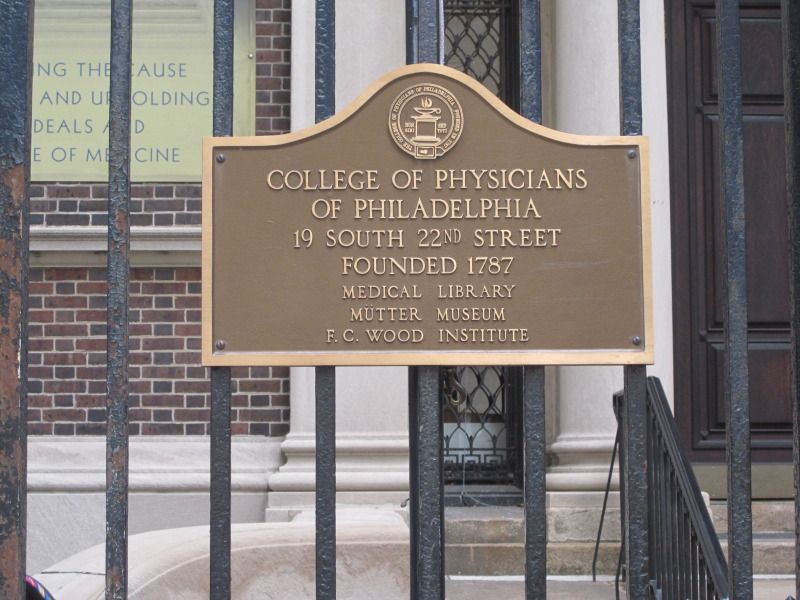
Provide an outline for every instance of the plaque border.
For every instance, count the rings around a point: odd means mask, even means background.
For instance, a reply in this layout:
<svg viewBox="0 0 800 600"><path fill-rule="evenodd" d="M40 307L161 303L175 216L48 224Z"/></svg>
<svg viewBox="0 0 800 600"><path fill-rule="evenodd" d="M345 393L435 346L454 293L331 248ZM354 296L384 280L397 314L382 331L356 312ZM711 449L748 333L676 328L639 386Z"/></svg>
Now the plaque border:
<svg viewBox="0 0 800 600"><path fill-rule="evenodd" d="M328 119L298 131L280 135L262 136L203 137L202 154L202 261L201 357L203 366L371 366L467 365L644 365L654 364L654 348L651 213L649 167L649 139L645 136L596 136L565 133L534 123L515 112L474 79L449 67L435 64L416 64L401 67L389 72L375 81L347 106ZM398 351L272 352L240 352L215 350L212 336L213 244L212 191L213 149L228 147L263 147L278 146L313 137L346 121L383 87L399 78L420 74L434 74L450 78L473 90L502 115L516 125L532 133L551 140L579 146L617 146L635 148L638 154L640 169L641 226L644 324L644 345L629 349L553 350L484 350Z"/></svg>

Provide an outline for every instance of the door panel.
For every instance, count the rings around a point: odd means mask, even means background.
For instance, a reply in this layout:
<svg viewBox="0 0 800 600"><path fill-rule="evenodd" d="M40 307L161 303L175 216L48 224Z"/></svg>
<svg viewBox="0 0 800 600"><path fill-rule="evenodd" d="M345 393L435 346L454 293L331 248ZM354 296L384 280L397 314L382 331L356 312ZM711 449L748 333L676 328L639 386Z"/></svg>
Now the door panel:
<svg viewBox="0 0 800 600"><path fill-rule="evenodd" d="M723 395L724 309L722 218L719 177L716 35L714 3L708 0L672 0L668 2L669 99L672 206L676 414L683 441L693 460L724 461L725 440ZM774 0L742 2L743 90L745 185L747 227L750 377L753 460L791 460L791 410L789 386L789 305L780 15L780 4Z"/></svg>

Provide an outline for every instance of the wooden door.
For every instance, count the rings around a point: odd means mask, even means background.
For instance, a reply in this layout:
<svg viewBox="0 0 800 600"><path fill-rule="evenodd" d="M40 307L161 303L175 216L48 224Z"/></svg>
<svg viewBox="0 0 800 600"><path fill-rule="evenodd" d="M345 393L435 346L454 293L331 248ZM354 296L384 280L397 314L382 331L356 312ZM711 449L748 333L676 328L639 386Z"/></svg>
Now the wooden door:
<svg viewBox="0 0 800 600"><path fill-rule="evenodd" d="M684 445L693 460L724 461L723 355L723 297L718 140L718 114L715 15L713 0L668 0L666 4L670 132L675 366L675 410ZM780 14L779 1L742 1L745 184L748 249L749 351L753 461L791 461L791 432L788 264Z"/></svg>

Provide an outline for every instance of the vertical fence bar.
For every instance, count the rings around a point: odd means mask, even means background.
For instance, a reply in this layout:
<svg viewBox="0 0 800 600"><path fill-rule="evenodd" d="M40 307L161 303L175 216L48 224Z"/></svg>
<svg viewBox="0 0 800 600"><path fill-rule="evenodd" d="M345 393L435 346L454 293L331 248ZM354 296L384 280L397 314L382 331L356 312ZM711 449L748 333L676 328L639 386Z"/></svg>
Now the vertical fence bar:
<svg viewBox="0 0 800 600"><path fill-rule="evenodd" d="M231 594L231 369L227 367L212 367L210 371L211 389L210 508L210 599L215 600L230 600ZM233 34L234 0L214 0L213 84L213 135L218 136L231 136L233 128Z"/></svg>
<svg viewBox="0 0 800 600"><path fill-rule="evenodd" d="M316 600L334 600L336 596L336 518L335 413L335 367L316 367L315 393L316 403L315 421L316 425Z"/></svg>
<svg viewBox="0 0 800 600"><path fill-rule="evenodd" d="M620 84L620 109L621 129L622 135L641 135L643 130L641 79L640 11L638 0L618 0Z"/></svg>
<svg viewBox="0 0 800 600"><path fill-rule="evenodd" d="M26 499L27 335L29 244L28 194L30 167L29 161L33 23L33 3L26 0L0 0L0 107L0 328L3 332L0 336L0 597L19 600L25 598Z"/></svg>
<svg viewBox="0 0 800 600"><path fill-rule="evenodd" d="M519 0L520 38L520 113L527 118L537 123L542 123L542 88L540 0Z"/></svg>
<svg viewBox="0 0 800 600"><path fill-rule="evenodd" d="M646 367L638 365L624 367L625 391L623 414L623 430L622 445L624 449L625 463L622 475L625 480L625 547L627 570L628 598L646 598L649 575L648 551L647 480L647 469L646 454L647 450ZM623 135L641 135L643 129L641 79L640 11L639 0L618 0L620 84L620 110L621 130Z"/></svg>
<svg viewBox="0 0 800 600"><path fill-rule="evenodd" d="M785 108L785 122L788 222L789 232L790 294L792 345L792 389L794 486L795 498L795 597L800 599L800 407L800 369L797 364L800 359L800 7L796 1L782 0L784 104Z"/></svg>
<svg viewBox="0 0 800 600"><path fill-rule="evenodd" d="M316 0L315 40L315 121L319 122L328 118L334 114L335 110L335 0Z"/></svg>
<svg viewBox="0 0 800 600"><path fill-rule="evenodd" d="M408 389L409 401L408 405L409 433L409 552L410 599L415 600L418 596L418 591L415 583L418 579L417 572L417 564L419 560L419 514L418 510L419 502L418 492L419 488L419 475L417 455L417 426L418 420L416 394L418 367L408 367Z"/></svg>
<svg viewBox="0 0 800 600"><path fill-rule="evenodd" d="M545 413L545 369L540 366L527 366L524 372L524 390L523 401L524 423L524 452L525 474L524 492L525 500L525 574L526 600L544 600L546 596L546 586L547 564L546 556L547 538L545 459L546 440Z"/></svg>
<svg viewBox="0 0 800 600"><path fill-rule="evenodd" d="M444 521L442 420L441 403L441 375L439 367L410 367L409 372L409 461L410 499L409 503L411 600L443 600L445 591L444 578ZM415 63L440 63L443 59L443 0L407 0L407 61Z"/></svg>
<svg viewBox="0 0 800 600"><path fill-rule="evenodd" d="M419 23L418 4L418 0L406 0L406 64L415 64L419 62L418 57L418 27Z"/></svg>
<svg viewBox="0 0 800 600"><path fill-rule="evenodd" d="M646 399L646 367L637 365L624 367L624 378L625 396L623 410L623 428L622 445L625 457L623 473L626 498L624 505L625 530L624 534L625 556L627 567L627 588L628 598L646 598L649 575L648 549L647 482L646 447L647 428Z"/></svg>
<svg viewBox="0 0 800 600"><path fill-rule="evenodd" d="M410 595L412 600L416 599L418 595L416 583L417 579L417 565L419 558L419 539L418 535L419 525L419 515L418 511L419 501L417 494L419 489L416 450L417 438L416 433L418 420L416 394L417 367L408 367L408 391L409 401L408 405L409 433L409 546L410 563L409 570L411 586ZM406 0L406 64L415 64L419 62L419 0Z"/></svg>
<svg viewBox="0 0 800 600"><path fill-rule="evenodd" d="M215 600L226 600L230 599L231 575L231 520L230 497L231 470L230 445L231 430L230 421L231 393L231 382L230 367L211 367L211 424L210 537L210 599Z"/></svg>
<svg viewBox="0 0 800 600"><path fill-rule="evenodd" d="M444 520L441 387L441 375L439 367L426 366L409 369L409 390L411 397L409 433L411 472L410 486L411 558L411 600L444 600Z"/></svg>
<svg viewBox="0 0 800 600"><path fill-rule="evenodd" d="M524 369L523 413L524 417L524 480L526 541L525 552L525 583L527 600L543 600L546 596L547 556L546 481L545 373L544 366L531 366ZM540 0L519 0L520 38L520 112L524 117L541 124L542 120L541 33Z"/></svg>
<svg viewBox="0 0 800 600"><path fill-rule="evenodd" d="M129 352L128 321L130 164L131 65L132 47L132 0L111 0L111 62L109 116L109 159L107 293L107 432L106 469L106 599L121 600L127 597L128 469L128 356Z"/></svg>
<svg viewBox="0 0 800 600"><path fill-rule="evenodd" d="M409 470L410 492L409 509L410 531L410 575L412 600L443 600L445 591L444 578L444 530L443 453L441 400L441 375L439 367L410 367L409 372ZM407 23L406 53L408 63L440 63L443 59L443 0L407 0L406 7Z"/></svg>
<svg viewBox="0 0 800 600"><path fill-rule="evenodd" d="M717 0L717 39L719 90L721 173L721 185L724 216L723 238L726 290L725 313L725 360L724 364L728 474L728 490L729 578L732 597L738 600L752 599L752 539L749 390L748 377L748 345L745 208L743 174L743 128L742 105L741 30L739 0Z"/></svg>
<svg viewBox="0 0 800 600"><path fill-rule="evenodd" d="M315 384L316 472L316 600L336 600L336 490L335 367L323 366L315 369ZM317 0L315 20L315 121L319 122L332 116L335 112L335 0Z"/></svg>
<svg viewBox="0 0 800 600"><path fill-rule="evenodd" d="M411 0L416 8L415 12L417 16L416 29L416 63L441 63L443 59L443 0Z"/></svg>

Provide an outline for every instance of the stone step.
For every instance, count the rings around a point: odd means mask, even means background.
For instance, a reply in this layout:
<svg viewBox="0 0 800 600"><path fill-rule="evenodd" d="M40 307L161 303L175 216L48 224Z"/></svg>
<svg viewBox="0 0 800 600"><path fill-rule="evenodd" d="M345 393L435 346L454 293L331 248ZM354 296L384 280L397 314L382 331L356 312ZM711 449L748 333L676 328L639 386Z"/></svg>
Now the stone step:
<svg viewBox="0 0 800 600"><path fill-rule="evenodd" d="M793 534L794 530L794 503L790 501L757 501L752 503L753 529L754 533L762 533L775 532ZM711 505L712 517L716 529L721 535L726 533L728 524L727 503L723 501L712 501Z"/></svg>
<svg viewBox="0 0 800 600"><path fill-rule="evenodd" d="M522 507L447 507L445 513L445 527L447 544L504 543L521 543L524 538L524 511ZM595 540L601 514L601 507L597 505L590 506L550 506L547 511L548 529L548 542L586 542ZM603 531L603 541L618 542L620 538L619 510L617 506L610 506L607 511Z"/></svg>
<svg viewBox="0 0 800 600"><path fill-rule="evenodd" d="M446 570L449 575L524 575L524 546L520 543L494 543L486 544L476 543L472 544L447 544L446 549ZM759 575L785 575L794 572L794 538L783 535L757 535L754 540L753 554L754 572ZM591 571L594 543L572 543L548 544L548 573L555 575L588 575ZM612 574L616 571L619 549L619 545L612 543L601 543L597 569L598 574ZM727 544L723 539L722 544L723 551L727 553Z"/></svg>
<svg viewBox="0 0 800 600"><path fill-rule="evenodd" d="M519 543L524 539L524 513L522 507L447 507L445 511L445 537L448 544L466 544Z"/></svg>
<svg viewBox="0 0 800 600"><path fill-rule="evenodd" d="M458 575L521 575L524 571L524 511L522 507L447 507L445 514L446 563L447 574ZM600 516L600 507L595 503L589 505L567 506L549 506L548 511L548 573L559 575L578 575L590 573L594 549L594 543ZM598 563L598 573L612 574L616 571L619 548L619 509L613 506L608 512Z"/></svg>
<svg viewBox="0 0 800 600"><path fill-rule="evenodd" d="M450 544L446 546L445 564L447 575L504 576L524 574L524 546L520 543L494 543L486 544L477 543L473 544ZM548 573L552 575L585 575L591 573L594 542L574 543L566 543L548 544L547 559ZM609 575L615 573L619 554L619 545L614 543L604 543L600 545L597 573Z"/></svg>
<svg viewBox="0 0 800 600"><path fill-rule="evenodd" d="M522 507L446 508L446 568L450 575L521 575L524 570L524 520ZM585 575L590 573L597 525L600 511L597 507L551 507L548 512L548 572L558 575ZM769 505L754 503L754 523L763 530L757 530L754 539L754 569L757 574L771 575L792 573L794 569L793 502ZM608 512L598 563L598 573L613 574L616 570L619 548L619 510L613 507ZM719 515L724 513L724 504L715 504L714 509L714 520L718 527L727 521ZM724 532L720 537L724 550L726 546Z"/></svg>
<svg viewBox="0 0 800 600"><path fill-rule="evenodd" d="M525 600L524 582L517 577L513 580L488 578L484 579L458 578L454 579L448 578L446 582L446 596L448 600L484 600L488 598L494 598L506 600ZM602 580L595 583L581 579L577 580L567 580L560 578L548 578L547 585L547 600L573 600L580 599L603 600L615 600L615 595L614 581Z"/></svg>
<svg viewBox="0 0 800 600"><path fill-rule="evenodd" d="M524 583L519 577L512 580L488 578L487 579L447 578L446 587L448 600L483 600L487 598L496 598L506 600L525 600ZM573 600L577 599L612 600L616 598L614 582L605 579L594 583L583 578L550 578L547 582L547 600ZM754 582L754 600L782 600L790 595L794 595L794 578L768 579L756 578ZM620 597L626 598L623 582Z"/></svg>
<svg viewBox="0 0 800 600"><path fill-rule="evenodd" d="M755 574L764 575L784 575L794 573L795 540L793 534L777 533L755 533L753 543L753 565ZM721 545L727 558L727 541L726 536L721 536Z"/></svg>

